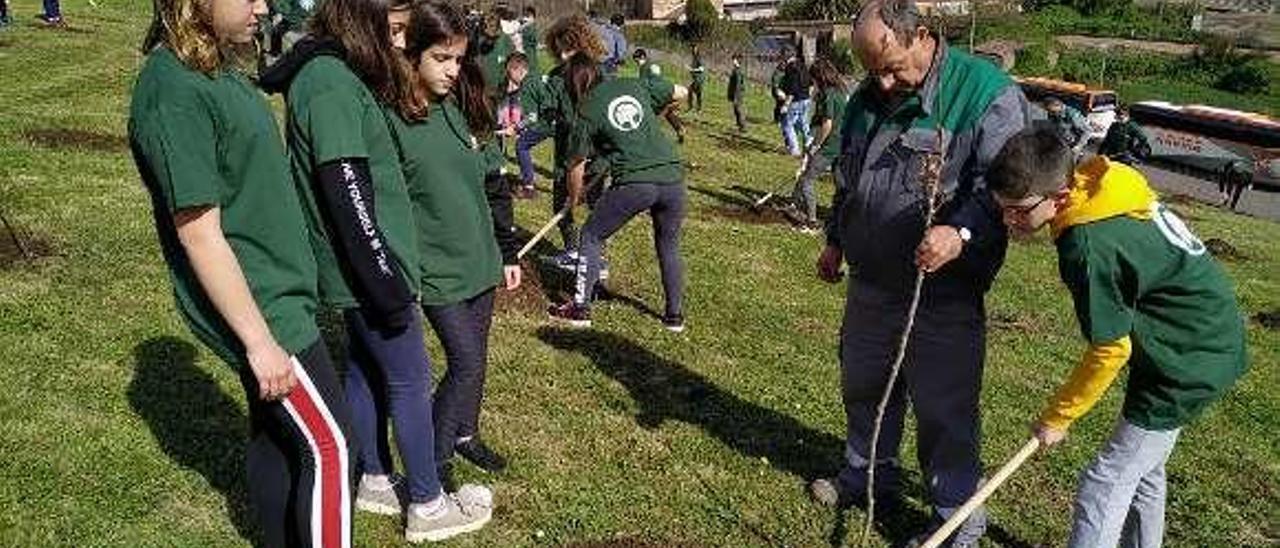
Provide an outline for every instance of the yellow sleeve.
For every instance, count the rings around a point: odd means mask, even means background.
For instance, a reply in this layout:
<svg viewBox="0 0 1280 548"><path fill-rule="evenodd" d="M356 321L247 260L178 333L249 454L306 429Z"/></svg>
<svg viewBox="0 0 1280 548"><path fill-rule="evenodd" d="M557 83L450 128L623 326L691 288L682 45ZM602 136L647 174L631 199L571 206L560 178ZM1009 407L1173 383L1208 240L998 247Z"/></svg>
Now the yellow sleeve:
<svg viewBox="0 0 1280 548"><path fill-rule="evenodd" d="M1132 352L1132 343L1130 337L1126 336L1114 341L1092 345L1083 354L1081 362L1049 402L1041 417L1041 423L1055 430L1064 431L1076 420L1088 412L1102 396L1126 363Z"/></svg>

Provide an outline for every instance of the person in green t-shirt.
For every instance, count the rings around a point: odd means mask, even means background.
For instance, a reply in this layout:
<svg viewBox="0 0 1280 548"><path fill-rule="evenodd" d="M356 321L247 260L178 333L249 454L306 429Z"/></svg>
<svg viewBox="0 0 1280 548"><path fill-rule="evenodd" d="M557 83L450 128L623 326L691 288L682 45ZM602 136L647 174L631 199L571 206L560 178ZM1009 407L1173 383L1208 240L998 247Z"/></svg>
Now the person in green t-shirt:
<svg viewBox="0 0 1280 548"><path fill-rule="evenodd" d="M519 30L523 52L528 58L530 75L536 79L542 76L539 51L540 47L536 8L532 5L527 5L523 11L523 16L520 21L521 25Z"/></svg>
<svg viewBox="0 0 1280 548"><path fill-rule="evenodd" d="M661 66L649 59L647 51L643 48L637 48L632 55L637 67L637 77L643 80L654 80L665 81L662 72ZM675 102L662 109L660 116L665 119L676 135L678 143L683 144L685 140L685 134L684 125L679 113L679 103Z"/></svg>
<svg viewBox="0 0 1280 548"><path fill-rule="evenodd" d="M1110 439L1080 477L1069 547L1159 546L1163 535L1166 491L1165 466L1181 430L1236 383L1247 367L1244 322L1230 281L1204 245L1180 218L1159 202L1140 171L1098 155L1075 167L1073 151L1060 138L1055 127L1048 124L1023 130L1009 140L990 166L986 176L1008 227L1025 234L1049 225L1058 253L1059 274L1071 293L1082 332L1089 344L1079 364L1036 420L1033 432L1045 448L1062 443L1071 424L1092 409L1127 363L1130 368L1121 416Z"/></svg>
<svg viewBox="0 0 1280 548"><path fill-rule="evenodd" d="M349 546L351 541L351 481L357 468L349 442L350 412L316 323L316 263L307 244L304 213L289 185L289 165L274 116L263 96L237 68L252 56L258 18L268 11L263 0L159 0L143 49L146 57L133 90L127 130L135 164L151 198L154 221L180 313L196 337L239 372L248 402L250 437L245 454L248 490L265 545Z"/></svg>
<svg viewBox="0 0 1280 548"><path fill-rule="evenodd" d="M444 538L459 533L457 525L482 526L488 515L474 513L456 497L446 496L438 475L434 449L429 360L425 347L423 322L418 312L420 245L401 164L401 148L391 130L385 108L408 120L425 117L412 72L401 62L404 30L410 19L409 6L372 0L327 0L313 18L312 33L261 78L264 89L286 94L287 136L296 190L309 214L308 232L320 272L320 294L324 303L342 311L349 345L344 389L352 407L363 467L355 508L375 513L399 515L402 507L391 478L390 459L379 453L387 438L386 419L377 409L388 409L406 474L408 504L405 534L410 539Z"/></svg>
<svg viewBox="0 0 1280 548"><path fill-rule="evenodd" d="M684 329L682 301L684 279L683 266L678 247L681 227L685 213L684 167L675 147L656 122L658 112L673 101L683 100L688 91L663 80L624 78L607 79L597 72L595 60L581 54L569 59L565 70L566 81L571 83L567 90L577 117L570 137L569 204L578 204L582 198L588 155L609 166L612 183L600 198L583 229L581 255L575 269L574 299L548 310L552 318L563 320L576 327L591 326L590 307L601 271L601 254L604 242L631 219L643 211L648 211L652 219L666 305L662 322L669 331L678 332Z"/></svg>
<svg viewBox="0 0 1280 548"><path fill-rule="evenodd" d="M496 286L501 284L510 291L522 283L511 219L510 193L494 184L484 144L496 142L494 109L484 85L477 56L469 54L465 20L456 7L446 0L436 0L415 4L404 53L423 83L428 113L426 119L418 122L392 118L399 140L419 238L420 254L421 304L446 353L447 369L434 398L435 450L444 478L450 476L455 452L487 472L498 472L506 468L506 460L481 440L479 423L488 359L488 346Z"/></svg>
<svg viewBox="0 0 1280 548"><path fill-rule="evenodd" d="M691 50L691 63L688 69L690 73L689 100L689 109L701 113L703 101L702 92L706 81L707 69L701 55L699 46L695 44Z"/></svg>
<svg viewBox="0 0 1280 548"><path fill-rule="evenodd" d="M729 77L727 89L728 100L731 103L735 120L739 133L746 133L746 122L743 107L746 90L746 81L742 67L741 60L741 54L735 52L732 57L732 64L733 68Z"/></svg>
<svg viewBox="0 0 1280 548"><path fill-rule="evenodd" d="M816 235L821 229L817 216L817 201L814 187L817 179L831 170L840 153L841 135L840 128L844 119L844 110L849 101L848 87L830 59L823 58L816 61L810 68L811 77L818 92L816 99L817 108L813 117L813 126L818 128L813 140L806 152L792 196L792 206L802 217L799 221L801 231Z"/></svg>
<svg viewBox="0 0 1280 548"><path fill-rule="evenodd" d="M547 75L545 88L548 96L541 118L553 124L554 165L552 195L552 214L566 213L557 224L562 237L563 251L550 259L552 263L562 269L573 269L578 262L579 236L572 208L565 207L568 203L568 189L566 176L568 164L569 138L576 117L567 92L564 71L566 61L577 54L586 55L601 64L606 55L605 46L592 23L583 15L574 15L558 19L546 33L546 44L558 64ZM591 177L592 183L588 184L587 193L588 202L592 204L604 185L595 177Z"/></svg>

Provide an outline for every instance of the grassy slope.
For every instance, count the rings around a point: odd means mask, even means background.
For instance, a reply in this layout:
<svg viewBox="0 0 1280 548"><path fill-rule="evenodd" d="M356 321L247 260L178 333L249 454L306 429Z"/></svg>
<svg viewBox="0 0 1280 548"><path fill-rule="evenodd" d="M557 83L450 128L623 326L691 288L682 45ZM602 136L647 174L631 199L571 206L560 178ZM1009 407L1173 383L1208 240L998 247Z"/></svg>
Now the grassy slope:
<svg viewBox="0 0 1280 548"><path fill-rule="evenodd" d="M840 517L807 501L803 480L839 463L843 428L834 345L844 291L810 276L819 243L776 224L751 224L719 215L734 183L763 190L790 176L791 165L771 150L778 140L758 87L750 106L757 119L749 141L727 137L731 125L718 82L708 90L709 110L698 118L685 154L703 167L690 177L692 205L683 243L689 270L687 334L671 337L635 308L617 300L598 307L596 331L570 334L545 326L535 292L505 298L496 325L484 421L486 436L513 458L512 471L491 479L501 506L494 524L482 533L453 543L462 546L559 545L601 540L638 539L658 544L817 546L845 536ZM0 455L0 546L239 546L251 532L239 469L244 406L236 377L194 341L175 314L142 189L122 141L128 89L140 59L135 51L148 3L134 0L115 7L67 6L75 32L48 32L24 26L0 35L0 209L24 231L51 243L55 256L0 269ZM1253 371L1243 384L1185 434L1171 464L1170 545L1265 545L1280 537L1280 444L1274 434L1280 423L1280 335L1251 326ZM989 304L992 315L1011 320L1012 327L992 330L983 405L988 461L994 465L1021 445L1027 422L1080 350L1067 299L1056 281L1051 247L1041 243L1016 245ZM997 538L1059 542L1067 525L1074 475L1106 434L1121 399L1115 390L1096 412L1080 424L1066 449L1030 464L993 502ZM1227 238L1253 260L1228 265L1248 314L1280 307L1280 261L1275 252L1280 226L1196 206L1183 206L1202 236ZM647 221L636 220L610 246L615 289L655 308L661 304ZM359 516L357 545L380 546L398 543L394 519ZM98 136L102 150L70 148L32 138L33 130L74 129ZM521 225L532 229L549 215L545 200L519 206ZM910 532L920 515L892 518L890 534ZM13 8L24 18L36 10L36 2L19 0ZM860 514L852 512L846 524L856 532Z"/></svg>

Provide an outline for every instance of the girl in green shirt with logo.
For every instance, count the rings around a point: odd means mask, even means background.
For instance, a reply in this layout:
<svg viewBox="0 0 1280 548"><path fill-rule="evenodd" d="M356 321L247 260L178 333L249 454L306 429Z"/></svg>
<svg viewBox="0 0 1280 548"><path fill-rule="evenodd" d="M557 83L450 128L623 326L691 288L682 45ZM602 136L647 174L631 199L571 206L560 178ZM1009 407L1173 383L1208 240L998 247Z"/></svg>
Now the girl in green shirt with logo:
<svg viewBox="0 0 1280 548"><path fill-rule="evenodd" d="M605 78L595 69L594 61L586 55L576 55L568 61L564 72L567 92L575 120L569 140L568 188L570 204L580 204L583 192L587 158L592 155L609 167L612 183L600 198L582 232L582 253L577 262L574 300L549 309L550 315L575 327L591 326L590 306L601 269L601 252L605 241L636 215L647 210L652 218L666 304L663 324L669 331L678 332L684 329L682 310L683 266L678 247L686 205L683 165L674 145L656 122L658 113L673 101L684 100L688 91L661 79Z"/></svg>

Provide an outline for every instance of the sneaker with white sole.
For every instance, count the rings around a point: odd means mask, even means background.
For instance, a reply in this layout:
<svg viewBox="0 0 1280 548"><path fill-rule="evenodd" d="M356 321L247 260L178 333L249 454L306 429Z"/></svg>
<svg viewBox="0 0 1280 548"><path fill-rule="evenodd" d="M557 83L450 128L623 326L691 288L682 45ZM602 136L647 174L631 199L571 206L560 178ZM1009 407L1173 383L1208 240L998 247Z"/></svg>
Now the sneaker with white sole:
<svg viewBox="0 0 1280 548"><path fill-rule="evenodd" d="M577 328L590 328L592 324L590 313L590 309L584 306L580 306L572 302L566 302L560 305L553 305L548 310L548 314L551 319L567 323L570 327Z"/></svg>
<svg viewBox="0 0 1280 548"><path fill-rule="evenodd" d="M683 315L665 315L662 319L663 328L673 333L682 333L685 329L685 325Z"/></svg>
<svg viewBox="0 0 1280 548"><path fill-rule="evenodd" d="M424 541L439 542L461 534L477 531L491 520L493 509L493 496L491 491L484 486L469 484L461 487L457 492L445 495L440 508L429 514L416 507L405 513L407 517L405 533L406 540L411 543L419 543Z"/></svg>
<svg viewBox="0 0 1280 548"><path fill-rule="evenodd" d="M358 510L381 515L399 515L403 508L401 495L398 482L393 478L388 486L384 487L374 485L369 476L364 476L359 483L355 505Z"/></svg>

